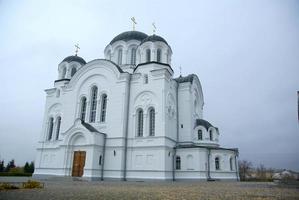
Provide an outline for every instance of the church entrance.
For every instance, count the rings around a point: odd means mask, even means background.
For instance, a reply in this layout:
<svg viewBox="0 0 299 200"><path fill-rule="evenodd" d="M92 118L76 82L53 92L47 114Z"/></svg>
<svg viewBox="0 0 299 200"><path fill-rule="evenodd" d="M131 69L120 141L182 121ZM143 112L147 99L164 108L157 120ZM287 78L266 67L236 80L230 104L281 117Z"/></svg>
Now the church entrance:
<svg viewBox="0 0 299 200"><path fill-rule="evenodd" d="M83 171L85 164L86 152L84 151L74 151L73 164L72 172L72 176L77 177L82 177L83 173Z"/></svg>

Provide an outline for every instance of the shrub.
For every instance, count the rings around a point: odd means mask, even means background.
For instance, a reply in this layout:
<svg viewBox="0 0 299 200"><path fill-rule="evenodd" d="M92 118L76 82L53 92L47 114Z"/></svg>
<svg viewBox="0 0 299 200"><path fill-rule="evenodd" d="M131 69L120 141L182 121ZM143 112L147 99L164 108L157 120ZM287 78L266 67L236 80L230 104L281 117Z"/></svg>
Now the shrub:
<svg viewBox="0 0 299 200"><path fill-rule="evenodd" d="M1 183L0 186L0 190L7 190L14 189L18 189L20 188L16 186L8 183Z"/></svg>
<svg viewBox="0 0 299 200"><path fill-rule="evenodd" d="M43 184L37 181L28 180L27 182L23 183L23 188L29 189L36 188L43 188Z"/></svg>

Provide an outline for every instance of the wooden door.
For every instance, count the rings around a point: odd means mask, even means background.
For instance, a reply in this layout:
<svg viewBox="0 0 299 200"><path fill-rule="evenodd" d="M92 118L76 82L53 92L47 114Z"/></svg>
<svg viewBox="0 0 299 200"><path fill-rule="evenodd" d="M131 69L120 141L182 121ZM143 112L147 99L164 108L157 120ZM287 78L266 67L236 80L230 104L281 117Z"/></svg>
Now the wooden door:
<svg viewBox="0 0 299 200"><path fill-rule="evenodd" d="M84 151L74 151L73 164L72 172L72 176L78 177L82 177L83 173L83 171L85 164L86 152Z"/></svg>

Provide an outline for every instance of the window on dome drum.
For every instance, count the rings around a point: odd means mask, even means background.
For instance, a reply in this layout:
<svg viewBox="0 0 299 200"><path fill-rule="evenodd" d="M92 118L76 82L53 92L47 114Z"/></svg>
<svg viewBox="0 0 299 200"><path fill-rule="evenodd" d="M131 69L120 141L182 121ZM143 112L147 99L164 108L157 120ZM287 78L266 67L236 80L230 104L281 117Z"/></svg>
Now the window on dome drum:
<svg viewBox="0 0 299 200"><path fill-rule="evenodd" d="M142 137L143 135L143 110L141 109L139 109L137 113L137 135L138 137Z"/></svg>
<svg viewBox="0 0 299 200"><path fill-rule="evenodd" d="M234 158L230 157L230 170L233 171L233 159Z"/></svg>
<svg viewBox="0 0 299 200"><path fill-rule="evenodd" d="M176 156L176 170L180 170L181 168L181 160L180 156Z"/></svg>
<svg viewBox="0 0 299 200"><path fill-rule="evenodd" d="M198 140L202 140L202 130L198 130Z"/></svg>
<svg viewBox="0 0 299 200"><path fill-rule="evenodd" d="M65 77L66 75L66 67L63 67L61 77L61 79L67 78Z"/></svg>
<svg viewBox="0 0 299 200"><path fill-rule="evenodd" d="M82 97L80 103L80 119L84 122L85 121L86 111L86 97Z"/></svg>
<svg viewBox="0 0 299 200"><path fill-rule="evenodd" d="M157 49L157 62L161 62L161 49Z"/></svg>
<svg viewBox="0 0 299 200"><path fill-rule="evenodd" d="M215 160L215 168L216 170L220 170L220 162L219 157L216 157Z"/></svg>
<svg viewBox="0 0 299 200"><path fill-rule="evenodd" d="M122 56L123 52L122 49L119 49L118 52L118 65L121 65L122 63Z"/></svg>
<svg viewBox="0 0 299 200"><path fill-rule="evenodd" d="M131 64L134 65L136 64L136 48L132 48L131 53Z"/></svg>
<svg viewBox="0 0 299 200"><path fill-rule="evenodd" d="M91 92L92 90L91 95L92 93L91 98L91 108L90 117L90 121L88 122L95 122L96 116L97 99L97 95L98 89L96 86L93 86Z"/></svg>
<svg viewBox="0 0 299 200"><path fill-rule="evenodd" d="M144 76L144 84L148 84L148 75L146 73Z"/></svg>
<svg viewBox="0 0 299 200"><path fill-rule="evenodd" d="M48 138L46 139L51 140L52 138L53 130L54 122L54 118L52 117L49 118L48 127Z"/></svg>
<svg viewBox="0 0 299 200"><path fill-rule="evenodd" d="M150 49L147 49L146 52L146 62L150 62L151 60L151 53Z"/></svg>
<svg viewBox="0 0 299 200"><path fill-rule="evenodd" d="M58 140L59 138L60 129L61 123L61 117L60 116L56 118L56 138L54 139Z"/></svg>
<svg viewBox="0 0 299 200"><path fill-rule="evenodd" d="M149 134L150 136L154 136L155 134L155 110L154 108L150 108L149 115L150 115L149 118Z"/></svg>
<svg viewBox="0 0 299 200"><path fill-rule="evenodd" d="M71 71L71 77L73 77L76 72L77 71L75 67L73 67Z"/></svg>
<svg viewBox="0 0 299 200"><path fill-rule="evenodd" d="M103 122L105 122L106 116L107 101L107 95L105 94L103 94L102 97L101 113L100 121Z"/></svg>
<svg viewBox="0 0 299 200"><path fill-rule="evenodd" d="M212 142L213 140L213 134L211 129L209 132L209 137Z"/></svg>

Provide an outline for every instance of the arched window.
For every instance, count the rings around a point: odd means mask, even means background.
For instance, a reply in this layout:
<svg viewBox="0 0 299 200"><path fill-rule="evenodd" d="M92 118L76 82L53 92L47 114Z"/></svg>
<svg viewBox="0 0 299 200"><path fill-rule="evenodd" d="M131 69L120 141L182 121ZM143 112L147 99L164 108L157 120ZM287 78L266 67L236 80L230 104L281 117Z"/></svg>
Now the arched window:
<svg viewBox="0 0 299 200"><path fill-rule="evenodd" d="M216 170L220 170L220 162L219 157L216 157L215 160L215 168Z"/></svg>
<svg viewBox="0 0 299 200"><path fill-rule="evenodd" d="M73 77L76 72L77 71L75 67L73 67L71 71L71 77Z"/></svg>
<svg viewBox="0 0 299 200"><path fill-rule="evenodd" d="M155 134L155 110L154 108L150 108L149 113L149 134L150 136L154 136Z"/></svg>
<svg viewBox="0 0 299 200"><path fill-rule="evenodd" d="M199 129L197 135L198 133L198 140L202 140L202 130Z"/></svg>
<svg viewBox="0 0 299 200"><path fill-rule="evenodd" d="M148 75L146 73L144 76L144 84L147 84L148 82Z"/></svg>
<svg viewBox="0 0 299 200"><path fill-rule="evenodd" d="M61 117L60 116L56 118L56 138L54 139L58 140L59 138L60 129L61 123Z"/></svg>
<svg viewBox="0 0 299 200"><path fill-rule="evenodd" d="M209 137L212 142L213 140L213 134L211 129L209 132Z"/></svg>
<svg viewBox="0 0 299 200"><path fill-rule="evenodd" d="M103 94L102 97L101 113L100 121L103 122L105 122L106 116L107 101L107 95L105 94Z"/></svg>
<svg viewBox="0 0 299 200"><path fill-rule="evenodd" d="M141 109L139 109L137 113L137 136L142 137L143 135L143 110Z"/></svg>
<svg viewBox="0 0 299 200"><path fill-rule="evenodd" d="M63 67L61 77L61 79L67 78L65 77L66 75L66 67Z"/></svg>
<svg viewBox="0 0 299 200"><path fill-rule="evenodd" d="M134 65L136 64L136 48L132 48L131 53L131 64Z"/></svg>
<svg viewBox="0 0 299 200"><path fill-rule="evenodd" d="M161 49L157 49L157 62L161 62Z"/></svg>
<svg viewBox="0 0 299 200"><path fill-rule="evenodd" d="M122 53L123 55L122 49L119 49L118 52L118 65L121 65L122 63Z"/></svg>
<svg viewBox="0 0 299 200"><path fill-rule="evenodd" d="M180 156L176 156L176 170L180 170L181 168L181 160Z"/></svg>
<svg viewBox="0 0 299 200"><path fill-rule="evenodd" d="M86 97L82 97L80 103L80 119L84 122L85 121L86 111Z"/></svg>
<svg viewBox="0 0 299 200"><path fill-rule="evenodd" d="M146 62L150 62L151 60L151 53L150 49L147 49L146 52Z"/></svg>
<svg viewBox="0 0 299 200"><path fill-rule="evenodd" d="M234 158L230 157L230 169L232 172L233 168L233 159Z"/></svg>
<svg viewBox="0 0 299 200"><path fill-rule="evenodd" d="M54 123L54 119L52 116L50 119L49 117L48 128L48 138L46 139L51 140L52 139L53 129Z"/></svg>
<svg viewBox="0 0 299 200"><path fill-rule="evenodd" d="M90 122L95 122L96 116L97 99L97 96L98 88L95 86L93 86L91 92L91 107L90 118Z"/></svg>

